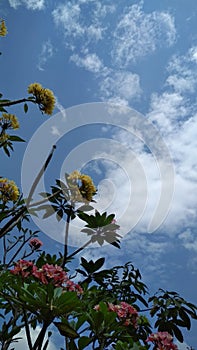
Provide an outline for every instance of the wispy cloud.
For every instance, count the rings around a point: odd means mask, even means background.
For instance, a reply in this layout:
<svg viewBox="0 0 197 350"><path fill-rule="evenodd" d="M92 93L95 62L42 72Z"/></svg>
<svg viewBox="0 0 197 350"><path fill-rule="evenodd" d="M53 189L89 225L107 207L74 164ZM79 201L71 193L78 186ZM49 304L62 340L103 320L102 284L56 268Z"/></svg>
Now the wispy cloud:
<svg viewBox="0 0 197 350"><path fill-rule="evenodd" d="M102 6L100 2L92 1L70 1L64 4L60 4L54 9L52 13L55 24L62 27L64 34L67 39L67 46L71 49L75 48L75 40L80 39L82 45L86 47L90 42L95 43L103 38L103 32L105 31L105 27L102 23L102 20L108 13L113 11L114 6ZM89 15L87 18L87 12L88 11Z"/></svg>
<svg viewBox="0 0 197 350"><path fill-rule="evenodd" d="M51 58L53 56L54 52L54 48L50 40L48 39L47 41L42 44L42 47L41 52L38 59L38 64L37 66L39 70L44 71L44 67L49 58Z"/></svg>
<svg viewBox="0 0 197 350"><path fill-rule="evenodd" d="M94 53L87 53L80 57L78 54L75 54L71 55L70 60L74 62L76 65L76 66L84 68L89 71L93 73L100 73L103 71L104 67L102 62L98 56Z"/></svg>
<svg viewBox="0 0 197 350"><path fill-rule="evenodd" d="M104 100L108 100L121 103L126 104L134 98L138 98L140 95L142 91L140 85L140 80L139 75L136 74L128 71L115 71L111 69L112 70L108 70L108 75L105 77L101 78L100 87L100 89L101 95Z"/></svg>
<svg viewBox="0 0 197 350"><path fill-rule="evenodd" d="M168 67L169 76L168 77L166 81L166 84L171 87L175 91L179 93L193 93L196 91L197 81L197 47L196 46L192 47L191 47L185 55L174 55L170 61Z"/></svg>
<svg viewBox="0 0 197 350"><path fill-rule="evenodd" d="M176 31L173 17L167 12L159 12L155 11L150 13L145 13L143 10L143 2L139 3L126 8L117 25L114 35L114 48L112 54L114 62L122 67L127 67L131 63L142 57L154 52L158 48L164 46L171 46L175 41L176 35Z"/></svg>
<svg viewBox="0 0 197 350"><path fill-rule="evenodd" d="M23 5L27 7L27 9L34 10L42 10L45 6L45 0L9 0L9 5L15 9L17 9L18 6Z"/></svg>

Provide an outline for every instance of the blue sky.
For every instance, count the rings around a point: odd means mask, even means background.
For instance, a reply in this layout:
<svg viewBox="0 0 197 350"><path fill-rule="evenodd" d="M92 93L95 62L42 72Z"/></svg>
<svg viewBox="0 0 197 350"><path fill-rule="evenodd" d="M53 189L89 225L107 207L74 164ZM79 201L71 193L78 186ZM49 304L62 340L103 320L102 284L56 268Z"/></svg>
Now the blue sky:
<svg viewBox="0 0 197 350"><path fill-rule="evenodd" d="M178 291L184 297L197 305L196 289L197 273L196 203L197 199L196 173L197 165L196 157L197 105L196 95L197 89L197 35L196 31L197 9L196 0L149 0L140 1L118 0L73 0L69 1L35 0L0 0L0 16L6 20L9 35L1 40L1 90L6 98L14 99L27 96L27 86L33 82L39 82L44 86L53 90L58 102L51 122L31 105L27 116L20 105L12 110L19 116L21 127L18 134L28 141L40 130L40 141L34 155L31 148L27 149L27 157L32 160L31 178L42 160L45 159L50 142L48 131L55 137L59 138L57 150L46 177L46 184L50 183L54 177L58 178L63 170L67 171L65 159L69 158L69 154L86 142L89 148L93 147L92 139L97 139L96 147L100 149L101 160L92 153L81 166L81 153L72 153L76 167L82 167L93 176L98 188L98 206L115 211L117 219L123 215L121 209L128 205L127 200L135 186L137 199L132 205L138 209L144 199L144 175L147 182L146 207L136 226L124 237L120 251L108 246L95 249L87 249L84 255L88 258L106 257L110 265L123 263L130 260L142 271L145 281L153 292L160 288ZM144 143L140 139L140 130L134 137L125 130L107 125L109 120L93 127L84 119L85 126L66 134L67 130L73 128L72 120L80 121L81 107L71 108L83 104L92 103L85 111L92 113L92 122L97 123L97 102L108 102L118 105L122 111L124 121L124 108L128 107L133 108L143 115L144 120L152 122L156 129ZM173 198L170 202L168 215L155 232L147 233L149 225L160 195L161 187L161 165L155 157L156 153L147 152L145 148L158 147L157 136L162 139L169 151L174 169L174 176L167 179L175 184ZM9 176L11 170L16 183L20 184L21 170L25 147L23 144L15 146L15 151L10 160L1 155L1 160L3 176ZM197 348L196 334L197 326L194 322L191 332L184 335L187 344ZM125 151L125 155L119 154L114 143L107 145L108 149L102 147L101 137L117 141ZM68 123L64 131L59 134L60 124L60 113ZM55 242L44 235L43 240L52 248ZM61 248L61 239L56 243L56 249ZM135 157L135 162L130 160L130 151ZM127 216L126 221L130 222L131 218ZM71 161L69 171L73 170ZM141 171L138 179L137 170Z"/></svg>

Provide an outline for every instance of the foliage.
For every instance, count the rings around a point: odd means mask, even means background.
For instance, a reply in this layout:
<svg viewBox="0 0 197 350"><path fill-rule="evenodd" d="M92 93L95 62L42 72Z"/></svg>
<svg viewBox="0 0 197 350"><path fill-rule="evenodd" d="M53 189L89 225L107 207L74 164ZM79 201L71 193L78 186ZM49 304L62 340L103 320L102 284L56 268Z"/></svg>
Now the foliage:
<svg viewBox="0 0 197 350"><path fill-rule="evenodd" d="M19 333L24 328L29 350L47 350L52 332L56 331L65 341L65 349L70 350L96 349L135 350L144 350L149 348L148 342L153 342L154 349L173 350L178 349L173 342L173 337L183 342L182 328L191 329L191 319L197 319L197 307L184 299L177 293L160 289L155 295L149 296L148 289L141 279L140 271L130 262L122 265L104 269L105 257L89 261L82 257L80 265L72 274L67 264L80 252L90 245L95 244L101 246L105 243L110 244L116 248L120 248L120 227L115 219L115 214L101 213L94 209L94 197L96 189L91 178L85 174L80 174L77 170L70 174L65 174L65 181L57 179L55 185L51 185L51 191L44 193L40 193L40 201L34 202L32 198L35 190L53 156L54 146L42 167L30 189L28 196L24 199L16 185L12 180L0 178L0 236L2 244L2 258L0 266L0 298L1 318L0 341L2 350L14 349L14 342L20 341ZM34 96L13 101L0 97L0 124L1 128L0 137L0 146L7 156L11 156L10 152L13 148L13 142L25 142L19 136L6 133L13 129L18 129L19 125L17 118L7 112L6 108L17 104L24 103L24 112L28 113L28 103L33 102L43 112L51 115L55 101L52 91L44 88L39 83L29 84L28 92ZM42 249L43 243L38 239L39 231L33 231L29 228L31 221L30 214L38 216L41 212L44 220L53 214L57 221L66 220L65 240L63 250L59 255L52 255ZM80 247L69 254L68 239L70 222L77 217L85 224L80 233L87 235L87 241ZM33 341L30 330L34 330L40 326L37 338ZM5 23L1 21L1 32L6 35Z"/></svg>

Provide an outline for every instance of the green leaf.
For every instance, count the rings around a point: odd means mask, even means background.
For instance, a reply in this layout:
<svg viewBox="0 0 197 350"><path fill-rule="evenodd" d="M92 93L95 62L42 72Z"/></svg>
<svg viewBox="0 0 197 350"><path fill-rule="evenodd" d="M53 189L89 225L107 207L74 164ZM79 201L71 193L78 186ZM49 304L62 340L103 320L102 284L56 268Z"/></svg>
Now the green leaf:
<svg viewBox="0 0 197 350"><path fill-rule="evenodd" d="M92 342L92 339L91 338L86 336L81 336L78 342L78 344L79 350L83 350L86 346Z"/></svg>
<svg viewBox="0 0 197 350"><path fill-rule="evenodd" d="M58 329L61 335L67 337L72 338L74 339L79 337L79 335L75 330L75 329L70 326L71 325L61 322L53 322L54 324Z"/></svg>
<svg viewBox="0 0 197 350"><path fill-rule="evenodd" d="M26 142L26 141L18 136L14 135L10 135L9 140L17 142Z"/></svg>
<svg viewBox="0 0 197 350"><path fill-rule="evenodd" d="M186 326L189 331L191 327L190 317L189 319L189 317L185 311L181 308L179 311L179 315L182 320L183 320L185 324L185 328Z"/></svg>
<svg viewBox="0 0 197 350"><path fill-rule="evenodd" d="M24 105L24 111L26 114L28 110L28 106L26 102Z"/></svg>
<svg viewBox="0 0 197 350"><path fill-rule="evenodd" d="M102 258L98 259L97 262L96 260L94 264L94 268L93 272L98 271L103 265L105 261L105 258Z"/></svg>
<svg viewBox="0 0 197 350"><path fill-rule="evenodd" d="M76 210L79 212L83 212L90 211L94 209L95 208L90 205L83 205Z"/></svg>
<svg viewBox="0 0 197 350"><path fill-rule="evenodd" d="M183 337L182 332L180 330L176 325L172 324L172 329L175 336L179 342L183 343L184 338Z"/></svg>

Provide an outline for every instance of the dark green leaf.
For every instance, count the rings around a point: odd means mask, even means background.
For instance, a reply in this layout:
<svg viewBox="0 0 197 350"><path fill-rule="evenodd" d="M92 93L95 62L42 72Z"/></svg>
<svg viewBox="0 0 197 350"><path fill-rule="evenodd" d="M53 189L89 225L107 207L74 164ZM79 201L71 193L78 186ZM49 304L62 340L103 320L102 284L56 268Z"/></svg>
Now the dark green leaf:
<svg viewBox="0 0 197 350"><path fill-rule="evenodd" d="M26 141L18 136L14 135L10 135L9 140L17 142L26 142Z"/></svg>
<svg viewBox="0 0 197 350"><path fill-rule="evenodd" d="M24 105L24 111L26 114L28 110L28 106L26 102Z"/></svg>
<svg viewBox="0 0 197 350"><path fill-rule="evenodd" d="M61 322L54 322L55 325L58 329L61 335L64 336L71 338L75 338L74 339L79 337L79 334L68 324Z"/></svg>
<svg viewBox="0 0 197 350"><path fill-rule="evenodd" d="M86 346L92 342L92 339L91 338L86 336L81 336L78 342L78 344L79 350L83 350Z"/></svg>

